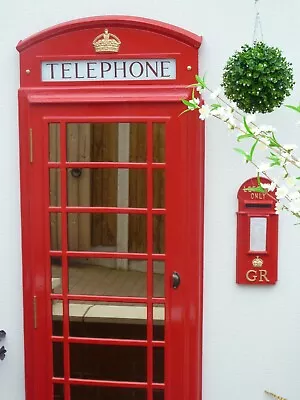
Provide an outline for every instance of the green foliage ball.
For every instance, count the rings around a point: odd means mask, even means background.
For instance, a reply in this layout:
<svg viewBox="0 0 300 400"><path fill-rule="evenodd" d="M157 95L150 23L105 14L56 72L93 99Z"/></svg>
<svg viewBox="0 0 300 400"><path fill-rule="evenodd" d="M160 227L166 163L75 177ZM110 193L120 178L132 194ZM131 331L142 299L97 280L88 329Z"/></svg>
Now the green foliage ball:
<svg viewBox="0 0 300 400"><path fill-rule="evenodd" d="M224 87L224 92L227 98L234 102L243 111L250 114L257 113L267 113L271 112L277 107L281 106L284 100L291 92L294 85L292 64L287 61L280 49L268 46L262 42L256 42L251 46L245 45L231 57L229 59L224 69L222 86Z"/></svg>

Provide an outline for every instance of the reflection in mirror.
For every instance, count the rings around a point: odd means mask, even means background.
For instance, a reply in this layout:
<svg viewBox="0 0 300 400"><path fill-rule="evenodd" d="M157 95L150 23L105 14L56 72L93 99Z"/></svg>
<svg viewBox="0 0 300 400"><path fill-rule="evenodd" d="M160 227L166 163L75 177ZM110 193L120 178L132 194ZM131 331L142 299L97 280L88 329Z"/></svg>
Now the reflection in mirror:
<svg viewBox="0 0 300 400"><path fill-rule="evenodd" d="M61 250L61 213L50 213L49 217L50 219L50 250Z"/></svg>
<svg viewBox="0 0 300 400"><path fill-rule="evenodd" d="M62 275L62 262L61 257L50 257L51 269L51 285L52 293L60 294L61 293Z"/></svg>
<svg viewBox="0 0 300 400"><path fill-rule="evenodd" d="M161 163L165 162L165 124L163 123L153 123L153 162Z"/></svg>
<svg viewBox="0 0 300 400"><path fill-rule="evenodd" d="M101 252L105 251L114 252L126 252L145 253L147 246L146 226L147 218L145 214L126 214L104 213L68 213L68 249L72 251L88 251Z"/></svg>
<svg viewBox="0 0 300 400"><path fill-rule="evenodd" d="M64 377L64 371L63 352L63 343L61 342L53 342L53 376L56 377Z"/></svg>
<svg viewBox="0 0 300 400"><path fill-rule="evenodd" d="M147 197L147 173L146 169L130 169L104 168L71 168L67 170L68 200L68 206L95 207L130 207L143 208L147 207L146 201ZM50 193L56 193L53 189Z"/></svg>
<svg viewBox="0 0 300 400"><path fill-rule="evenodd" d="M165 208L165 170L163 169L154 169L153 172L153 208Z"/></svg>
<svg viewBox="0 0 300 400"><path fill-rule="evenodd" d="M164 289L165 281L165 262L163 261L153 261L153 297L164 297L165 293L165 287Z"/></svg>
<svg viewBox="0 0 300 400"><path fill-rule="evenodd" d="M164 341L165 335L165 308L164 304L154 304L153 307L153 340L156 341Z"/></svg>
<svg viewBox="0 0 300 400"><path fill-rule="evenodd" d="M71 400L94 400L98 399L109 400L122 400L120 399L129 400L147 400L147 389L141 388L128 388L112 387L82 386L76 385L72 386L71 384ZM162 398L158 398L155 400L162 400Z"/></svg>
<svg viewBox="0 0 300 400"><path fill-rule="evenodd" d="M163 383L164 381L164 356L165 352L163 347L154 347L153 350L153 381L156 383Z"/></svg>
<svg viewBox="0 0 300 400"><path fill-rule="evenodd" d="M147 347L124 346L102 345L70 343L70 373L72 378L90 379L135 382L147 382Z"/></svg>
<svg viewBox="0 0 300 400"><path fill-rule="evenodd" d="M53 393L54 397L53 400L64 400L64 386L61 384L54 384L53 387Z"/></svg>
<svg viewBox="0 0 300 400"><path fill-rule="evenodd" d="M49 131L49 152L48 154L50 163L51 162L59 162L60 160L60 127L59 123L49 123L48 129Z"/></svg>
<svg viewBox="0 0 300 400"><path fill-rule="evenodd" d="M153 400L164 400L164 392L163 390L155 389L153 391Z"/></svg>
<svg viewBox="0 0 300 400"><path fill-rule="evenodd" d="M147 311L146 304L136 303L106 302L94 302L72 301L69 303L70 335L73 337L109 338L120 339L126 339L147 340L147 335L146 323L147 317ZM157 318L162 316L158 315Z"/></svg>
<svg viewBox="0 0 300 400"><path fill-rule="evenodd" d="M52 300L52 332L53 336L63 336L63 301L59 300Z"/></svg>
<svg viewBox="0 0 300 400"><path fill-rule="evenodd" d="M49 202L50 206L54 206L57 207L61 205L61 186L60 173L60 169L56 168L53 168L49 169L49 183L50 187L49 194Z"/></svg>
<svg viewBox="0 0 300 400"><path fill-rule="evenodd" d="M141 123L67 123L67 161L72 162L146 162L146 123Z"/></svg>
<svg viewBox="0 0 300 400"><path fill-rule="evenodd" d="M90 295L113 296L138 297L146 297L147 293L146 280L147 261L143 260L135 260L111 258L75 258L69 258L68 264L69 266L69 293L74 294Z"/></svg>
<svg viewBox="0 0 300 400"><path fill-rule="evenodd" d="M153 218L153 252L157 254L164 254L165 252L165 215L154 215Z"/></svg>

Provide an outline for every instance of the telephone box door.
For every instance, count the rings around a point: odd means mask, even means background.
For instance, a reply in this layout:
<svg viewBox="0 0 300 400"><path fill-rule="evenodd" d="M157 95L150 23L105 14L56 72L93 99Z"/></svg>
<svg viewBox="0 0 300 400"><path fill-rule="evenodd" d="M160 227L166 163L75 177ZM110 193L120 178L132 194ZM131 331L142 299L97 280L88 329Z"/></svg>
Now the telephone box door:
<svg viewBox="0 0 300 400"><path fill-rule="evenodd" d="M200 395L201 370L201 245L201 163L202 139L197 127L199 122L187 115L178 118L181 108L180 104L108 104L84 104L52 105L31 104L29 108L29 132L21 133L21 173L24 263L25 341L28 400L94 400L103 399L168 400L197 399Z"/></svg>

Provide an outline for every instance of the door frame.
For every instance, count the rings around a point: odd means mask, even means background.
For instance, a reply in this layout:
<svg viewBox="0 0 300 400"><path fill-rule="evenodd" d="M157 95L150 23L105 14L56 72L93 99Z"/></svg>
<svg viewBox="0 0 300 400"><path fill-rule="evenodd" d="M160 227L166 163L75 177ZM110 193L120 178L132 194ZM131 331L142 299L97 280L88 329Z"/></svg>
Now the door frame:
<svg viewBox="0 0 300 400"><path fill-rule="evenodd" d="M192 274L186 277L186 284L195 289L184 294L184 299L190 303L184 318L184 325L189 333L181 344L181 350L178 344L182 338L182 325L174 324L172 331L174 350L168 356L170 366L176 361L176 351L184 351L187 365L177 376L172 375L172 380L184 386L184 397L200 399L201 393L202 313L203 291L202 282L203 260L204 176L204 124L200 125L195 113L187 113L179 117L181 106L178 102L164 102L163 106L158 102L155 107L164 109L160 116L152 117L167 120L168 109L174 110L173 117L180 128L181 136L181 142L177 144L186 163L184 170L185 182L185 193L180 193L186 205L182 221L185 225L184 233L189 231L185 261L186 265L194 265L198 282ZM32 372L35 368L33 364L40 356L40 352L36 353L36 345L41 338L37 337L34 327L38 321L35 320L35 299L38 282L32 259L33 255L31 249L32 243L29 233L33 230L32 223L33 203L32 193L32 171L38 149L35 148L34 131L32 127L32 116L37 110L40 114L42 109L62 109L66 115L75 106L87 104L90 100L85 97L83 102L70 105L67 96L64 102L54 102L48 106L36 101L35 93L19 98L23 105L20 109L25 112L19 116L24 129L20 130L21 199L22 217L23 280L24 296L24 327L25 349L26 387L27 400L37 400L35 393L35 379L32 379ZM178 307L174 306L170 315L165 318L171 318L174 322L178 317ZM178 223L174 218L167 228L174 232L178 231ZM60 117L54 112L55 118L60 121L73 119L82 121L82 117ZM48 198L48 189L46 185L42 191L44 205ZM170 301L176 304L177 293L170 291ZM167 394L166 398L174 398L174 394L178 394L178 387L173 387L172 394ZM145 117L139 111L136 119L145 121ZM173 186L174 197L178 195L176 191L176 183L174 179ZM35 230L43 229L41 220L39 225L35 225ZM40 375L37 380L41 382L46 378ZM85 118L83 122L88 122L96 118ZM133 101L130 106L141 108ZM148 103L144 102L142 108L146 108ZM116 117L109 117L105 120L112 120ZM52 374L48 364L48 374ZM48 278L48 291L51 284ZM48 336L51 329L48 325ZM32 134L33 142L29 142ZM44 348L41 341L39 347ZM45 118L44 125L49 120ZM29 161L33 155L33 162ZM170 379L167 375L166 382ZM177 210L173 210L174 216ZM99 103L94 102L94 106ZM194 299L189 298L193 295Z"/></svg>

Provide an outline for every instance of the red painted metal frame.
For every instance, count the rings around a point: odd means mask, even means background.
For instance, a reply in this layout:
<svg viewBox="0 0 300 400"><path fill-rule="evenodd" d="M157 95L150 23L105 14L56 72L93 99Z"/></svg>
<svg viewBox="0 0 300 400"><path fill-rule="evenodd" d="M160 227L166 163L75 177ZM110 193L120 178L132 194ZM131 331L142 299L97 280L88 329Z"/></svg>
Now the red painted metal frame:
<svg viewBox="0 0 300 400"><path fill-rule="evenodd" d="M275 211L276 199L275 192L271 192L264 194L245 191L244 188L257 186L257 178L251 178L242 184L238 192L237 233L237 243L236 247L237 251L236 260L236 282L240 284L261 285L271 285L276 283L278 276L278 216ZM263 217L267 219L266 244L266 251L250 251L250 221L251 217ZM264 262L262 268L253 267L252 262L257 256ZM247 272L252 271L252 275L256 270L257 279L252 281L247 279ZM259 270L266 271L268 280L263 279L259 279ZM261 177L261 183L271 183L268 179ZM259 207L261 206L269 206L267 207Z"/></svg>
<svg viewBox="0 0 300 400"><path fill-rule="evenodd" d="M18 48L21 54L21 87L19 94L21 188L24 306L26 400L52 400L53 383L65 383L65 400L70 400L70 385L83 385L148 388L148 400L152 400L152 389L165 389L165 400L178 400L184 398L201 399L202 299L203 211L204 183L204 128L194 113L178 117L182 110L180 99L190 96L186 86L192 82L198 69L198 50L202 38L170 25L141 18L116 16L118 17L97 17L74 21L51 28L19 43ZM97 84L90 82L54 83L40 82L40 61L46 59L95 58L90 45L92 39L107 27L113 29L114 33L122 37L122 50L114 58L125 58L129 56L155 58L171 56L177 60L177 78L171 82L113 82ZM147 123L147 138L148 150L146 163L72 163L66 161L66 123L71 121L84 122L119 122L139 120ZM67 207L66 172L68 167L105 168L144 168L147 172L148 195L146 209L136 209L100 207L96 209ZM67 212L93 212L143 213L147 215L148 229L147 253L77 252L67 250ZM109 296L72 295L68 293L68 259L70 257L111 257L147 260L147 298ZM132 340L77 338L69 337L68 304L70 300L120 302L131 302L147 304L147 340ZM147 382L123 382L74 379L70 376L69 353L69 343L106 344L147 347ZM166 163L152 163L152 121L166 122ZM152 209L152 171L156 168L166 169L166 207L162 209ZM152 241L153 222L151 217L155 214L166 215L166 254L153 254ZM48 162L48 136L47 125L49 121L61 123L61 155L59 163ZM152 265L154 260L166 260L165 298L153 298ZM61 168L61 207L49 207L48 168ZM62 212L62 251L50 251L49 212ZM153 304L166 304L165 342L153 341L152 320ZM63 294L51 294L50 256L62 256ZM64 337L52 336L51 304L54 299L63 301L64 315L63 319ZM153 383L153 347L165 347L165 383ZM64 347L64 378L52 377L52 342L62 342ZM182 280L181 286L176 290L171 290L170 277L173 270L180 272ZM34 328L33 296L37 296L37 328ZM30 155L29 128L33 135L33 163L29 162Z"/></svg>

